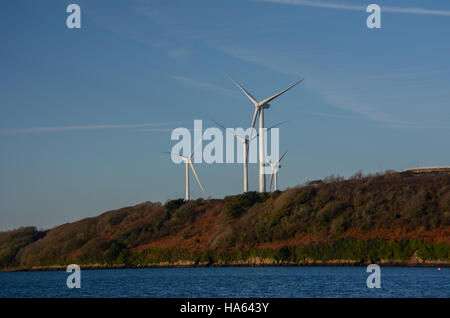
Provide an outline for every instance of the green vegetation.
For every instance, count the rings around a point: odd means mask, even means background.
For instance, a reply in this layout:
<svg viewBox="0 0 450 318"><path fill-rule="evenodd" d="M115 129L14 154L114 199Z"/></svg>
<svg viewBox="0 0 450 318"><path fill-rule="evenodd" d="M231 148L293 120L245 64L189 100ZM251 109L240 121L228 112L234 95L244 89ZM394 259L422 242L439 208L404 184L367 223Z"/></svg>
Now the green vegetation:
<svg viewBox="0 0 450 318"><path fill-rule="evenodd" d="M390 242L380 239L358 240L350 238L335 241L306 244L275 249L260 249L252 248L237 250L195 251L191 249L175 248L153 248L131 253L128 263L121 263L132 266L170 262L184 262L191 261L195 263L205 262L212 263L230 263L257 257L264 259L296 263L303 263L308 260L316 261L345 260L360 262L378 262L382 260L388 260L407 261L416 256L423 261L446 260L450 259L450 245L442 243L432 243L419 240L402 240Z"/></svg>
<svg viewBox="0 0 450 318"><path fill-rule="evenodd" d="M261 204L254 204L236 225L231 241L242 244L271 242L287 240L296 236L300 233L318 237L325 236L329 239L338 238L344 235L350 228L366 232L372 232L380 230L411 232L418 231L433 231L450 225L450 175L440 175L415 177L388 174L379 176L358 177L344 181L334 181L317 186L299 187L287 190L275 198L270 199Z"/></svg>
<svg viewBox="0 0 450 318"><path fill-rule="evenodd" d="M176 199L174 200L169 200L165 205L165 207L168 213L172 213L182 206L182 205L186 203L187 202L183 199Z"/></svg>
<svg viewBox="0 0 450 318"><path fill-rule="evenodd" d="M228 215L232 218L236 218L240 216L240 215L244 213L256 203L264 201L268 197L268 193L260 193L253 191L254 192L249 192L239 195L232 197L228 207Z"/></svg>
<svg viewBox="0 0 450 318"><path fill-rule="evenodd" d="M389 172L381 175L364 176L360 173L348 180L337 177L326 178L325 182L315 186L301 186L285 190L262 194L254 192L227 197L221 200L192 200L187 202L182 199L168 201L164 204L149 202L104 213L98 216L59 226L46 231L39 231L33 227L22 228L6 232L0 232L0 269L69 264L121 264L133 266L165 262L188 262L205 264L238 262L253 258L257 258L296 263L307 263L312 261L349 260L359 262L386 260L397 261L439 261L450 262L450 174L411 175Z"/></svg>
<svg viewBox="0 0 450 318"><path fill-rule="evenodd" d="M0 232L0 268L6 268L15 266L19 265L16 259L16 256L20 249L37 240L41 238L45 235L45 232L39 231L34 227L23 227L12 231L4 232Z"/></svg>

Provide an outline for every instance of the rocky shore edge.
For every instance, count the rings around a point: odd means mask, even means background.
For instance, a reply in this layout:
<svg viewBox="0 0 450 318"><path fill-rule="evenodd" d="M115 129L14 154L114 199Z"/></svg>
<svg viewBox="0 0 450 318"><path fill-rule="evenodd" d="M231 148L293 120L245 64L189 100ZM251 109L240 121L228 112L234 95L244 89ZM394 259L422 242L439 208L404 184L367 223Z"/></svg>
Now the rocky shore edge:
<svg viewBox="0 0 450 318"><path fill-rule="evenodd" d="M133 265L119 264L79 264L80 268L86 270L109 269L126 269L149 268L173 268L212 267L255 267L288 266L366 266L370 264L377 264L381 266L394 266L417 267L450 267L450 261L446 260L423 261L411 260L383 260L371 262L365 261L339 259L333 260L317 260L307 259L300 262L280 261L268 258L260 258L256 257L251 259L227 262L220 261L211 263L211 262L182 261L153 263ZM19 268L0 269L1 272L37 271L57 271L66 270L67 265L49 265L47 266L38 266Z"/></svg>

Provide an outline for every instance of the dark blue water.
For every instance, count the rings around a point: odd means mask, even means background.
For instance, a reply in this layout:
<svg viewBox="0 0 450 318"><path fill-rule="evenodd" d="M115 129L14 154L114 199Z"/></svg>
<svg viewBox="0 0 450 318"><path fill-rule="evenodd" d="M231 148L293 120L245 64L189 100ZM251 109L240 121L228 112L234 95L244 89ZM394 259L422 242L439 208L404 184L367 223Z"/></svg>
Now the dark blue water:
<svg viewBox="0 0 450 318"><path fill-rule="evenodd" d="M240 267L230 268L182 268L85 270L81 270L81 289L69 289L66 285L66 280L69 274L64 271L0 273L0 297L450 297L450 268L443 268L439 271L434 268L381 267L381 289L369 289L366 285L367 276L371 274L366 272L366 267Z"/></svg>

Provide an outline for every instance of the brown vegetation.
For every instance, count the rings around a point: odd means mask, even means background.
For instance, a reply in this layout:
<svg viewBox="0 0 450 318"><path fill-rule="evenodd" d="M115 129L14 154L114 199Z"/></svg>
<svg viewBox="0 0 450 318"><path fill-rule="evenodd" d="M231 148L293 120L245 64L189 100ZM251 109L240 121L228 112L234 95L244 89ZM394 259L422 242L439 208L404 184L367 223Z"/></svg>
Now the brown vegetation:
<svg viewBox="0 0 450 318"><path fill-rule="evenodd" d="M323 253L345 255L350 248L355 249L359 241L372 244L406 257L416 249L423 249L423 254L449 261L450 239L450 174L420 175L388 173L381 175L364 177L360 174L348 180L329 178L319 185L302 186L266 194L251 193L227 197L222 200L197 200L186 202L182 199L170 201L165 204L149 202L104 213L98 216L59 226L47 231L38 231L34 228L24 228L0 233L0 268L44 266L74 262L81 264L138 264L152 260L171 261L190 261L194 258L209 263L233 257L270 257L284 259L299 259L314 252L314 246L322 246ZM341 242L338 248L333 248L333 242ZM409 239L408 244L395 243ZM272 251L262 255L257 254L268 250ZM404 253L395 249L409 250Z"/></svg>

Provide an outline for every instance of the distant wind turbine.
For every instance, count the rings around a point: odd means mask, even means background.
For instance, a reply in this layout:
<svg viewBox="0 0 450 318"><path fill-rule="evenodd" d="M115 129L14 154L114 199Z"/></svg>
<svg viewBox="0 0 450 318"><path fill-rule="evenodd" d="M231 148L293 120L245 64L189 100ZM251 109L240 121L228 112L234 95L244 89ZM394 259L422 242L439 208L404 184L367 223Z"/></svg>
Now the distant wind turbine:
<svg viewBox="0 0 450 318"><path fill-rule="evenodd" d="M169 154L177 156L181 158L185 163L186 184L185 192L186 201L190 200L189 176L189 167L190 167L204 195L205 194L206 195L205 191L200 181L194 166L192 162L192 157L198 146L194 148L194 149L189 156L184 156L177 154L176 154L169 152L162 152Z"/></svg>
<svg viewBox="0 0 450 318"><path fill-rule="evenodd" d="M234 131L230 130L222 125L212 118L208 116L208 117L218 125L225 130L227 130L233 134L242 144L243 146L243 156L244 178L244 193L248 192L248 157L249 145L251 141L257 137L258 137L259 133L253 136L241 136L237 135ZM286 121L279 123L268 128L267 131L284 123Z"/></svg>
<svg viewBox="0 0 450 318"><path fill-rule="evenodd" d="M230 77L229 78L234 84L239 87L241 91L245 94L254 105L255 109L252 121L252 125L251 127L253 131L258 113L259 115L259 136L260 134L259 143L259 192L265 192L265 185L264 162L264 133L263 135L264 127L264 108L269 108L270 106L268 103L289 90L304 80L302 79L298 81L284 90L278 93L259 102L237 82Z"/></svg>
<svg viewBox="0 0 450 318"><path fill-rule="evenodd" d="M270 185L269 189L273 188L272 187L272 181L274 181L274 191L277 191L277 179L278 169L281 168L281 165L279 165L280 162L286 154L287 153L287 149L278 160L274 163L271 163L269 160L269 163L272 169L272 171Z"/></svg>

